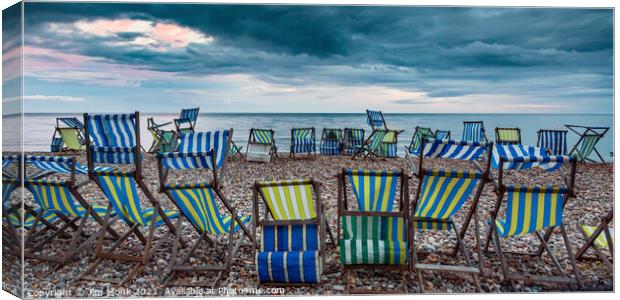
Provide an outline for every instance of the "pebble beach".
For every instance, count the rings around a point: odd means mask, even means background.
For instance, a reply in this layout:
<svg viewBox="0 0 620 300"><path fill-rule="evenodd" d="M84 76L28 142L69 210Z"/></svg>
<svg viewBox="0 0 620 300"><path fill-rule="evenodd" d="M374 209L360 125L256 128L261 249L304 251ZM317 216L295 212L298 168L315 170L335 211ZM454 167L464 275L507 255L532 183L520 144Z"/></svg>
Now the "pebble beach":
<svg viewBox="0 0 620 300"><path fill-rule="evenodd" d="M175 285L162 287L161 279L170 259L173 237L163 225L156 232L156 240L164 239L164 243L156 252L152 260L125 287L116 287L108 283L75 280L93 263L94 244L78 255L77 259L55 272L49 263L28 260L24 262L25 291L35 297L50 297L42 291L56 291L70 297L93 296L189 296L270 294L285 295L321 295L344 294L347 276L340 263L337 247L326 240L326 252L323 258L323 285L315 287L287 287L259 290L251 242L246 238L233 261L231 272L224 275L217 285L212 285L217 273L188 273L177 276ZM243 214L252 214L252 186L256 180L280 180L310 178L320 182L321 199L330 228L336 235L337 221L337 186L335 176L344 168L385 169L401 169L411 175L411 160L404 158L367 160L360 158L353 160L348 156L325 156L289 158L288 154L280 153L280 157L269 163L250 163L238 157L228 161L221 183L227 200ZM585 242L577 228L581 223L597 225L601 216L613 208L613 164L586 164L578 163L576 180L576 197L569 200L563 214L564 222L574 252ZM416 252L427 263L463 263L463 258L450 256L455 243L454 233L445 232L417 231L416 236ZM475 285L471 276L424 272L425 291L437 293L475 293ZM368 293L402 293L401 274L382 271L365 270L353 278L357 287L367 289ZM584 291L613 291L613 277L602 262L595 260L583 260L577 262ZM484 272L479 281L483 292L497 293L512 291L511 286L503 282L500 261L492 250L482 256ZM558 172L548 173L539 169L508 172L504 181L520 185L562 183ZM508 255L508 267L512 270L535 274L545 274L553 271L553 263L547 254L540 258L518 257ZM158 193L159 184L156 157L145 153L143 161L144 181L164 208L173 209L175 205L162 193ZM483 239L489 229L486 221L496 202L496 197L492 183L487 183L479 202L480 224ZM120 278L126 274L129 264L107 261L100 264L94 275L105 278ZM509 250L533 252L539 243L535 236L529 235L503 241ZM94 182L90 182L78 190L90 203L106 205L107 201ZM571 291L568 286L553 284L528 284L518 287L521 292L546 292ZM2 277L8 287L14 286L20 275L20 266L4 259ZM223 257L224 252L204 245L189 262L200 265L206 260ZM549 245L566 269L571 269L559 233L552 235ZM427 159L424 167L443 168L473 169L465 162ZM192 182L204 180L205 173L189 175L185 173L174 173L169 176L173 182ZM199 237L187 220L183 219L182 236L192 244ZM470 226L465 237L475 261L480 259L475 251L474 226ZM415 272L407 275L407 288L409 293L420 293ZM68 239L56 239L50 247L44 248L43 253L55 249L67 248ZM410 198L414 197L418 182L415 177L409 181ZM455 222L461 221L469 207L469 202L456 216ZM96 232L98 225L91 221L86 232ZM140 245L137 240L130 239L125 245ZM26 203L32 203L32 196L25 191ZM146 197L141 197L144 207L150 207ZM84 155L77 155L78 161L85 165ZM78 181L88 180L85 175L78 175ZM115 222L114 227L123 228L121 222ZM11 200L17 201L19 192ZM182 248L179 258L187 250Z"/></svg>

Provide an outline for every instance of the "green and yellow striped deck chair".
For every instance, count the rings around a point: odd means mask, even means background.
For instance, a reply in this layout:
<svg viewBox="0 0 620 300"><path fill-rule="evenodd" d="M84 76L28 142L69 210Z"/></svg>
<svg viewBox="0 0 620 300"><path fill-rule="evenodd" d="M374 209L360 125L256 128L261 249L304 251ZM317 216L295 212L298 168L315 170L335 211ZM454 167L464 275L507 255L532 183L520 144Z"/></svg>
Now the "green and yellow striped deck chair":
<svg viewBox="0 0 620 300"><path fill-rule="evenodd" d="M58 128L59 134L63 141L65 146L64 150L71 150L80 151L85 150L85 145L78 130L73 128Z"/></svg>
<svg viewBox="0 0 620 300"><path fill-rule="evenodd" d="M519 128L495 128L495 140L496 144L502 145L517 144L521 144L521 133Z"/></svg>
<svg viewBox="0 0 620 300"><path fill-rule="evenodd" d="M253 201L254 213L257 217L256 228L261 228L261 237L260 250L255 252L258 279L261 285L312 285L321 283L323 256L325 252L325 232L328 231L332 236L323 213L318 187L318 183L310 179L267 181L259 181L255 183ZM265 218L258 218L261 208L264 208Z"/></svg>
<svg viewBox="0 0 620 300"><path fill-rule="evenodd" d="M339 240L340 261L346 271L349 278L354 270L378 268L387 270L398 271L403 274L403 290L407 291L404 275L408 268L409 260L408 192L408 182L407 177L402 170L359 170L343 169L338 178L339 193L338 197L339 225L343 233ZM350 183L352 193L357 202L357 209L350 208L347 199L347 187ZM347 291L351 292L350 280L347 278ZM353 292L361 291L354 288Z"/></svg>
<svg viewBox="0 0 620 300"><path fill-rule="evenodd" d="M601 218L601 221L598 226L591 226L582 224L578 227L583 236L586 240L586 243L577 251L576 258L578 260L586 258L584 254L591 248L597 255L600 260L605 264L609 271L609 272L613 274L614 232L613 228L610 228L610 224L613 219L613 210L609 210L606 215ZM603 253L602 249L607 249L608 253L607 254ZM607 257L609 255L609 260Z"/></svg>
<svg viewBox="0 0 620 300"><path fill-rule="evenodd" d="M569 190L563 187L545 186L501 186L500 188L506 196L506 207L504 220L498 217L498 213L494 212L489 222L494 235L494 243L496 251L500 259L505 281L510 281L514 285L514 281L539 282L547 282L580 285L579 273L563 223L562 212ZM501 238L507 238L535 233L543 247L551 257L554 264L561 272L562 276L520 274L511 272L507 267L506 252L501 244ZM551 251L546 239L542 236L543 231L554 232L554 228L558 228L562 235L568 258L572 267L572 278L562 267L555 256L558 251Z"/></svg>
<svg viewBox="0 0 620 300"><path fill-rule="evenodd" d="M579 138L569 153L569 155L575 155L580 162L595 162L593 159L589 158L594 152L603 164L605 161L596 148L596 146L610 128L608 127L596 127L572 125L565 125L567 128L579 136Z"/></svg>

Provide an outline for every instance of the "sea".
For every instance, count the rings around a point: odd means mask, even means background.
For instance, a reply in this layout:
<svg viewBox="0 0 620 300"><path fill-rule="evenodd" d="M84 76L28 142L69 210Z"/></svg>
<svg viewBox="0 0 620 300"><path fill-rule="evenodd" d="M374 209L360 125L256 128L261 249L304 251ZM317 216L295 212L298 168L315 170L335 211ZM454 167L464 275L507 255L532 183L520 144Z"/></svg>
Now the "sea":
<svg viewBox="0 0 620 300"><path fill-rule="evenodd" d="M463 128L463 121L483 121L489 139L494 141L494 127L518 127L522 130L522 144L536 146L538 129L566 129L565 124L611 127L604 138L598 144L597 149L606 160L613 159L613 114L434 114L412 113L387 113L383 114L390 129L401 129L405 131L398 136L399 156L404 156L404 146L410 143L416 126L447 130L451 131L452 139L460 139ZM250 128L271 128L275 130L276 143L280 151L287 152L290 146L291 127L316 127L318 140L323 128L365 128L369 134L371 130L364 113L200 113L197 124L197 131L234 128L233 139L238 146L246 146ZM82 120L82 114L29 113L24 115L24 151L49 151L57 117L75 116ZM3 151L19 151L19 116L3 116ZM147 149L152 142L152 135L146 130L147 118L152 117L158 124L172 121L178 114L155 113L157 114L140 113L140 122L142 146ZM578 140L578 135L569 131L568 138L569 148ZM173 125L167 127L172 129Z"/></svg>

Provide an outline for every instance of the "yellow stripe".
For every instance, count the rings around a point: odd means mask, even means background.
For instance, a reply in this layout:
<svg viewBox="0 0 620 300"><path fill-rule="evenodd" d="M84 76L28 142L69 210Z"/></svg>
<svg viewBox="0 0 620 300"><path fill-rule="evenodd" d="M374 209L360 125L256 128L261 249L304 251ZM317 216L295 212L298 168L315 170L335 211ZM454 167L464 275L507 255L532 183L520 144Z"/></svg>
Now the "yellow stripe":
<svg viewBox="0 0 620 300"><path fill-rule="evenodd" d="M427 215L429 210L430 210L437 199L437 196L439 192L440 188L437 188L442 186L446 178L445 177L441 177L437 179L436 178L437 182L436 187L428 201L429 202L422 213L423 217Z"/></svg>
<svg viewBox="0 0 620 300"><path fill-rule="evenodd" d="M528 231L530 225L531 217L531 204L538 196L539 195L534 195L531 193L527 193L526 192L525 197L524 218L521 233L524 233Z"/></svg>
<svg viewBox="0 0 620 300"><path fill-rule="evenodd" d="M472 182L472 179L463 179L463 184L455 196L455 199L460 199L463 195L469 186ZM442 217L442 219L446 219L453 210L458 201L454 200L456 201L452 201L448 208ZM459 180L454 180L457 181Z"/></svg>
<svg viewBox="0 0 620 300"><path fill-rule="evenodd" d="M285 201L280 202L280 205L287 208L288 212L287 219L295 219L295 210L292 201L286 201L292 199L291 195L290 190L287 186L280 186L276 189L283 191Z"/></svg>
<svg viewBox="0 0 620 300"><path fill-rule="evenodd" d="M364 198L364 204L367 210L371 210L374 208L370 206L371 200L371 196L373 196L374 195L370 195L370 176L365 176L363 177L364 183L364 191L361 191Z"/></svg>
<svg viewBox="0 0 620 300"><path fill-rule="evenodd" d="M69 202L69 200L65 192L65 189L62 187L58 187L58 191L60 195L60 198L63 203L66 206L64 206L67 210L72 216L76 216L78 215L77 212L75 212Z"/></svg>
<svg viewBox="0 0 620 300"><path fill-rule="evenodd" d="M122 214L125 219L130 219L125 208L119 200L118 195L111 180L109 176L105 176L101 177L103 178L105 182L112 194L111 196L113 197L112 201L116 202Z"/></svg>
<svg viewBox="0 0 620 300"><path fill-rule="evenodd" d="M558 198L558 194L551 194L551 199L550 204L551 202L550 213L550 223L548 223L552 226L556 225L556 220L557 218L556 213L556 209Z"/></svg>
<svg viewBox="0 0 620 300"><path fill-rule="evenodd" d="M518 218L519 204L519 194L518 192L514 192L513 198L512 205L512 214L511 218L510 231L507 236L512 236L515 234L517 227Z"/></svg>
<svg viewBox="0 0 620 300"><path fill-rule="evenodd" d="M436 219L441 211L441 210L450 194L450 193L458 181L458 179L453 179L449 180L448 185L444 192L442 194L438 204L435 210L431 216L431 217ZM454 206L464 191L463 187L467 187L464 184L459 191L459 195L458 193L452 200L451 198L451 203L449 209L443 214L442 219L447 214L449 214L451 210ZM441 187L438 188L441 189Z"/></svg>
<svg viewBox="0 0 620 300"><path fill-rule="evenodd" d="M537 204L537 218L536 229L542 229L544 224L544 209L545 207L544 194L541 194L542 196L539 200Z"/></svg>
<svg viewBox="0 0 620 300"><path fill-rule="evenodd" d="M119 181L120 184L122 179L124 185L127 192L126 193L128 200L129 207L133 213L132 216L137 217L137 220L133 220L141 225L145 225L143 220L142 217L142 212L138 210L136 203L136 199L133 198L133 192L131 186L131 182L129 177L118 177Z"/></svg>
<svg viewBox="0 0 620 300"><path fill-rule="evenodd" d="M203 223L198 215L195 210L195 207L191 204L189 199L183 194L181 190L176 190L174 191L181 200L186 207L191 208L190 213L192 217L198 224L197 224L200 229L204 231L205 227Z"/></svg>
<svg viewBox="0 0 620 300"><path fill-rule="evenodd" d="M210 195L211 194L206 193L205 196L206 198L209 211L209 215L215 222L217 229L221 232L225 232L225 231L222 226L222 225L216 217L215 211L217 208L218 207L214 207L214 204Z"/></svg>
<svg viewBox="0 0 620 300"><path fill-rule="evenodd" d="M310 215L309 218L315 218L317 217L317 213L315 209L315 204L314 206L311 200L312 200L312 186L309 184L304 185L304 186L306 194L306 200L307 198L309 202L308 203ZM307 218L309 217L307 216L303 216Z"/></svg>

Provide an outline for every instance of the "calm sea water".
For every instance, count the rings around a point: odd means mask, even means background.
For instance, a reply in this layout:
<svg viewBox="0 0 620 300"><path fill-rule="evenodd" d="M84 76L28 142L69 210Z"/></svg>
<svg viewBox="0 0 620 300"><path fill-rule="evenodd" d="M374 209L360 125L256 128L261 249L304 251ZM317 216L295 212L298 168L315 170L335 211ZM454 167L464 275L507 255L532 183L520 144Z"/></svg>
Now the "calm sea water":
<svg viewBox="0 0 620 300"><path fill-rule="evenodd" d="M512 114L384 114L390 128L405 129L404 133L399 136L399 147L400 155L404 155L403 146L409 143L413 135L415 126L421 126L451 130L453 139L460 139L464 120L480 120L484 121L488 139L494 139L494 127L521 127L523 145L536 145L537 129L566 129L563 124L571 124L612 127L597 147L605 158L609 159L613 150L613 115L608 115ZM276 143L281 151L287 151L290 143L290 128L295 127L317 127L317 139L320 139L321 128L337 128L354 127L370 129L366 122L365 114L303 114L299 113L283 114L213 113L202 113L198 119L197 130L205 130L234 128L234 141L241 146L246 144L250 128L273 128L276 132ZM82 119L81 115L61 114L26 114L24 121L25 140L24 145L26 151L48 151L55 124L55 118L62 116L74 116ZM179 114L144 114L141 115L141 139L144 147L148 149L153 139L146 129L146 118L153 116L158 123L169 122ZM16 150L19 144L18 140L7 138L18 134L19 126L9 126L19 120L15 117L5 117L3 145L5 150ZM577 135L569 131L568 140L570 145L577 141Z"/></svg>

